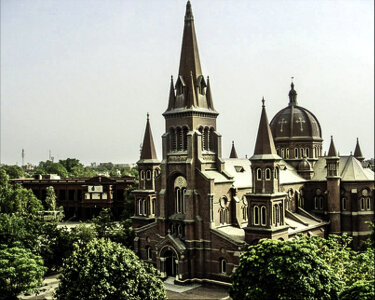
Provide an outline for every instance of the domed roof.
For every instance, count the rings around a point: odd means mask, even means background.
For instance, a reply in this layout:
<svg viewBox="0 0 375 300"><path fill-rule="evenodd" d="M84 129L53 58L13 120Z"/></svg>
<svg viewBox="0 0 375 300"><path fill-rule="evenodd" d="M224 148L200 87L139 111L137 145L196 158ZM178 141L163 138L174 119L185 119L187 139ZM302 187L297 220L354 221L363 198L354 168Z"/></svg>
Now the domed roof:
<svg viewBox="0 0 375 300"><path fill-rule="evenodd" d="M290 101L288 106L277 113L270 123L273 137L275 142L280 141L293 139L294 140L311 140L322 141L321 128L319 122L313 113L298 105L297 100L297 94L294 88L293 82L291 85L291 90L289 94Z"/></svg>
<svg viewBox="0 0 375 300"><path fill-rule="evenodd" d="M313 170L311 165L307 159L305 156L301 162L299 162L298 167L298 171L309 171Z"/></svg>

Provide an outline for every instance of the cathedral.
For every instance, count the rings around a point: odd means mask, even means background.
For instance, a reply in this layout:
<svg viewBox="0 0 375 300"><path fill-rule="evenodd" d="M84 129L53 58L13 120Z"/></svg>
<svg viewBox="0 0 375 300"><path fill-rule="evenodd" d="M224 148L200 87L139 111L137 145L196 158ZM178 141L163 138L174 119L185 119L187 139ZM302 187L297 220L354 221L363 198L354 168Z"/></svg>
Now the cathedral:
<svg viewBox="0 0 375 300"><path fill-rule="evenodd" d="M135 201L135 214L132 218L135 235L134 250L142 259L151 263L159 270L164 278L171 276L179 283L198 282L224 283L230 281L230 275L239 263L241 252L245 251L248 245L257 243L262 238L288 240L300 233L325 237L330 233L339 234L346 233L352 236L354 248L362 240L368 238L370 232L366 222L374 220L374 172L362 165L363 157L358 140L353 155L338 156L332 136L327 155L322 152L322 131L318 120L313 113L298 104L296 88L292 82L287 106L278 112L269 123L265 100L259 101L260 118L254 152L250 159L238 158L234 144L229 158L222 158L221 134L216 130L217 113L212 96L209 77L204 77L202 73L191 5L189 0L186 6L181 54L178 76L170 81L170 92L166 110L163 114L165 121L165 132L162 137L162 159L157 158L149 117L147 119L140 159L137 163L139 171L139 187L134 191Z"/></svg>

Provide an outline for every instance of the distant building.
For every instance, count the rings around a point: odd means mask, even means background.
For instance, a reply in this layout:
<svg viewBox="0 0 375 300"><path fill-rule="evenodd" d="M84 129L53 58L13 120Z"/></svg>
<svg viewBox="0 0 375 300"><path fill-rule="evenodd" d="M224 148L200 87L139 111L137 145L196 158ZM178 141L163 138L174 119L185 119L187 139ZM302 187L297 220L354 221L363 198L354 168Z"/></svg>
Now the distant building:
<svg viewBox="0 0 375 300"><path fill-rule="evenodd" d="M133 218L135 233L134 248L140 257L154 264L164 277L173 276L180 282L200 281L217 282L230 282L229 276L239 263L241 251L246 250L247 245L256 243L262 238L286 240L300 233L325 237L329 233L347 233L353 237L355 247L370 234L366 221L374 220L374 172L362 166L363 157L358 142L353 156L338 156L332 137L327 157L323 156L321 127L315 115L298 104L296 91L292 82L288 107L281 110L269 124L264 99L262 107L254 154L248 159L239 159L233 143L230 159L222 158L221 134L216 129L217 112L214 107L209 79L202 74L191 6L189 0L186 9L179 72L175 82L171 79L168 106L164 114L166 130L162 137L162 161L157 159L148 116L140 160L137 164L139 169L139 187L135 191L135 214Z"/></svg>
<svg viewBox="0 0 375 300"><path fill-rule="evenodd" d="M36 197L44 202L46 195L46 188L50 186L54 188L57 198L57 205L64 207L65 220L74 217L81 220L90 219L94 216L97 216L102 208L111 208L115 218L119 218L125 207L125 200L128 189L132 187L135 181L134 177L126 176L119 178L115 177L111 178L100 176L89 178L72 178L60 179L59 176L47 175L39 175L37 178L15 179L10 180L11 183L20 183L26 188L31 189Z"/></svg>

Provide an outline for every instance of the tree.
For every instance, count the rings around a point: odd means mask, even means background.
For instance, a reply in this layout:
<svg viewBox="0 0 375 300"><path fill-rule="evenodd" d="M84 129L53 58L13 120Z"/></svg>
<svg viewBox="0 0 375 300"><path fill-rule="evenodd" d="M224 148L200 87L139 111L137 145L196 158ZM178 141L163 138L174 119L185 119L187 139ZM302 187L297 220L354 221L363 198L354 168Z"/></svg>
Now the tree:
<svg viewBox="0 0 375 300"><path fill-rule="evenodd" d="M61 178L65 178L68 177L68 172L64 166L60 163L55 163L49 160L45 161L46 162L41 161L35 171L35 174L56 174L60 176Z"/></svg>
<svg viewBox="0 0 375 300"><path fill-rule="evenodd" d="M65 261L59 286L56 291L55 298L67 300L76 299L125 299L129 300L134 299L167 299L162 281L157 276L157 271L151 266L147 266L141 261L137 257L131 250L127 249L121 245L104 239L94 239L86 245L78 246L71 256Z"/></svg>
<svg viewBox="0 0 375 300"><path fill-rule="evenodd" d="M7 248L6 246L2 245L0 249L0 294L7 297L16 297L19 293L29 291L34 291L41 286L45 270L43 265L43 261L41 257L32 253L29 249L25 249L18 247Z"/></svg>
<svg viewBox="0 0 375 300"><path fill-rule="evenodd" d="M337 299L343 284L326 262L317 255L318 248L314 243L310 243L305 239L297 239L285 241L280 241L267 239L263 239L256 245L250 246L246 252L241 255L240 264L236 271L231 275L232 283L230 295L234 300L241 299Z"/></svg>
<svg viewBox="0 0 375 300"><path fill-rule="evenodd" d="M11 179L16 178L21 178L25 176L25 174L24 170L20 167L16 165L5 165L1 167Z"/></svg>
<svg viewBox="0 0 375 300"><path fill-rule="evenodd" d="M45 200L47 204L52 211L56 211L56 197L57 199L53 186L50 186L46 188L46 198Z"/></svg>
<svg viewBox="0 0 375 300"><path fill-rule="evenodd" d="M344 290L340 295L340 300L371 300L375 299L375 281L371 280L367 281L359 280L354 283L354 284L347 287Z"/></svg>

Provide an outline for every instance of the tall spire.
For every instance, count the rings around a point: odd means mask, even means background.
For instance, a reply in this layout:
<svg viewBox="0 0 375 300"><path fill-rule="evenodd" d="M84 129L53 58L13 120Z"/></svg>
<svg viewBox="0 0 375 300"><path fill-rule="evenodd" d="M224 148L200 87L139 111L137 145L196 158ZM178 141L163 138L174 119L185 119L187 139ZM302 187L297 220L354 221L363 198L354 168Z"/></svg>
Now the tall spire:
<svg viewBox="0 0 375 300"><path fill-rule="evenodd" d="M157 157L154 144L151 128L149 120L149 113L147 113L147 121L146 126L142 148L141 155L140 159L143 160L149 159L153 160L157 160Z"/></svg>
<svg viewBox="0 0 375 300"><path fill-rule="evenodd" d="M356 146L355 149L354 153L354 157L361 161L365 160L364 159L364 157L361 150L359 143L359 139L357 138Z"/></svg>
<svg viewBox="0 0 375 300"><path fill-rule="evenodd" d="M197 41L194 24L194 19L190 2L189 0L186 5L185 21L184 28L183 36L181 53L179 71L179 75L183 77L187 82L190 78L190 72L192 72L194 80L195 80L202 74L199 55Z"/></svg>
<svg viewBox="0 0 375 300"><path fill-rule="evenodd" d="M173 80L173 76L171 76L170 92L168 106L167 110L173 109L171 108L174 106L175 102L175 94Z"/></svg>
<svg viewBox="0 0 375 300"><path fill-rule="evenodd" d="M262 110L261 117L259 125L254 154L250 159L281 159L277 154L272 135L268 120L264 103L265 101L263 97L262 102Z"/></svg>
<svg viewBox="0 0 375 300"><path fill-rule="evenodd" d="M292 77L291 88L291 89L289 93L289 97L290 101L289 102L289 106L293 106L298 105L297 100L297 93L294 89L294 85L293 81L294 77Z"/></svg>
<svg viewBox="0 0 375 300"><path fill-rule="evenodd" d="M229 158L238 158L238 156L234 145L234 141L232 141L232 146L230 156Z"/></svg>
<svg viewBox="0 0 375 300"><path fill-rule="evenodd" d="M328 154L327 156L330 157L337 157L338 155L334 144L333 137L334 136L331 136L331 140L329 149Z"/></svg>

